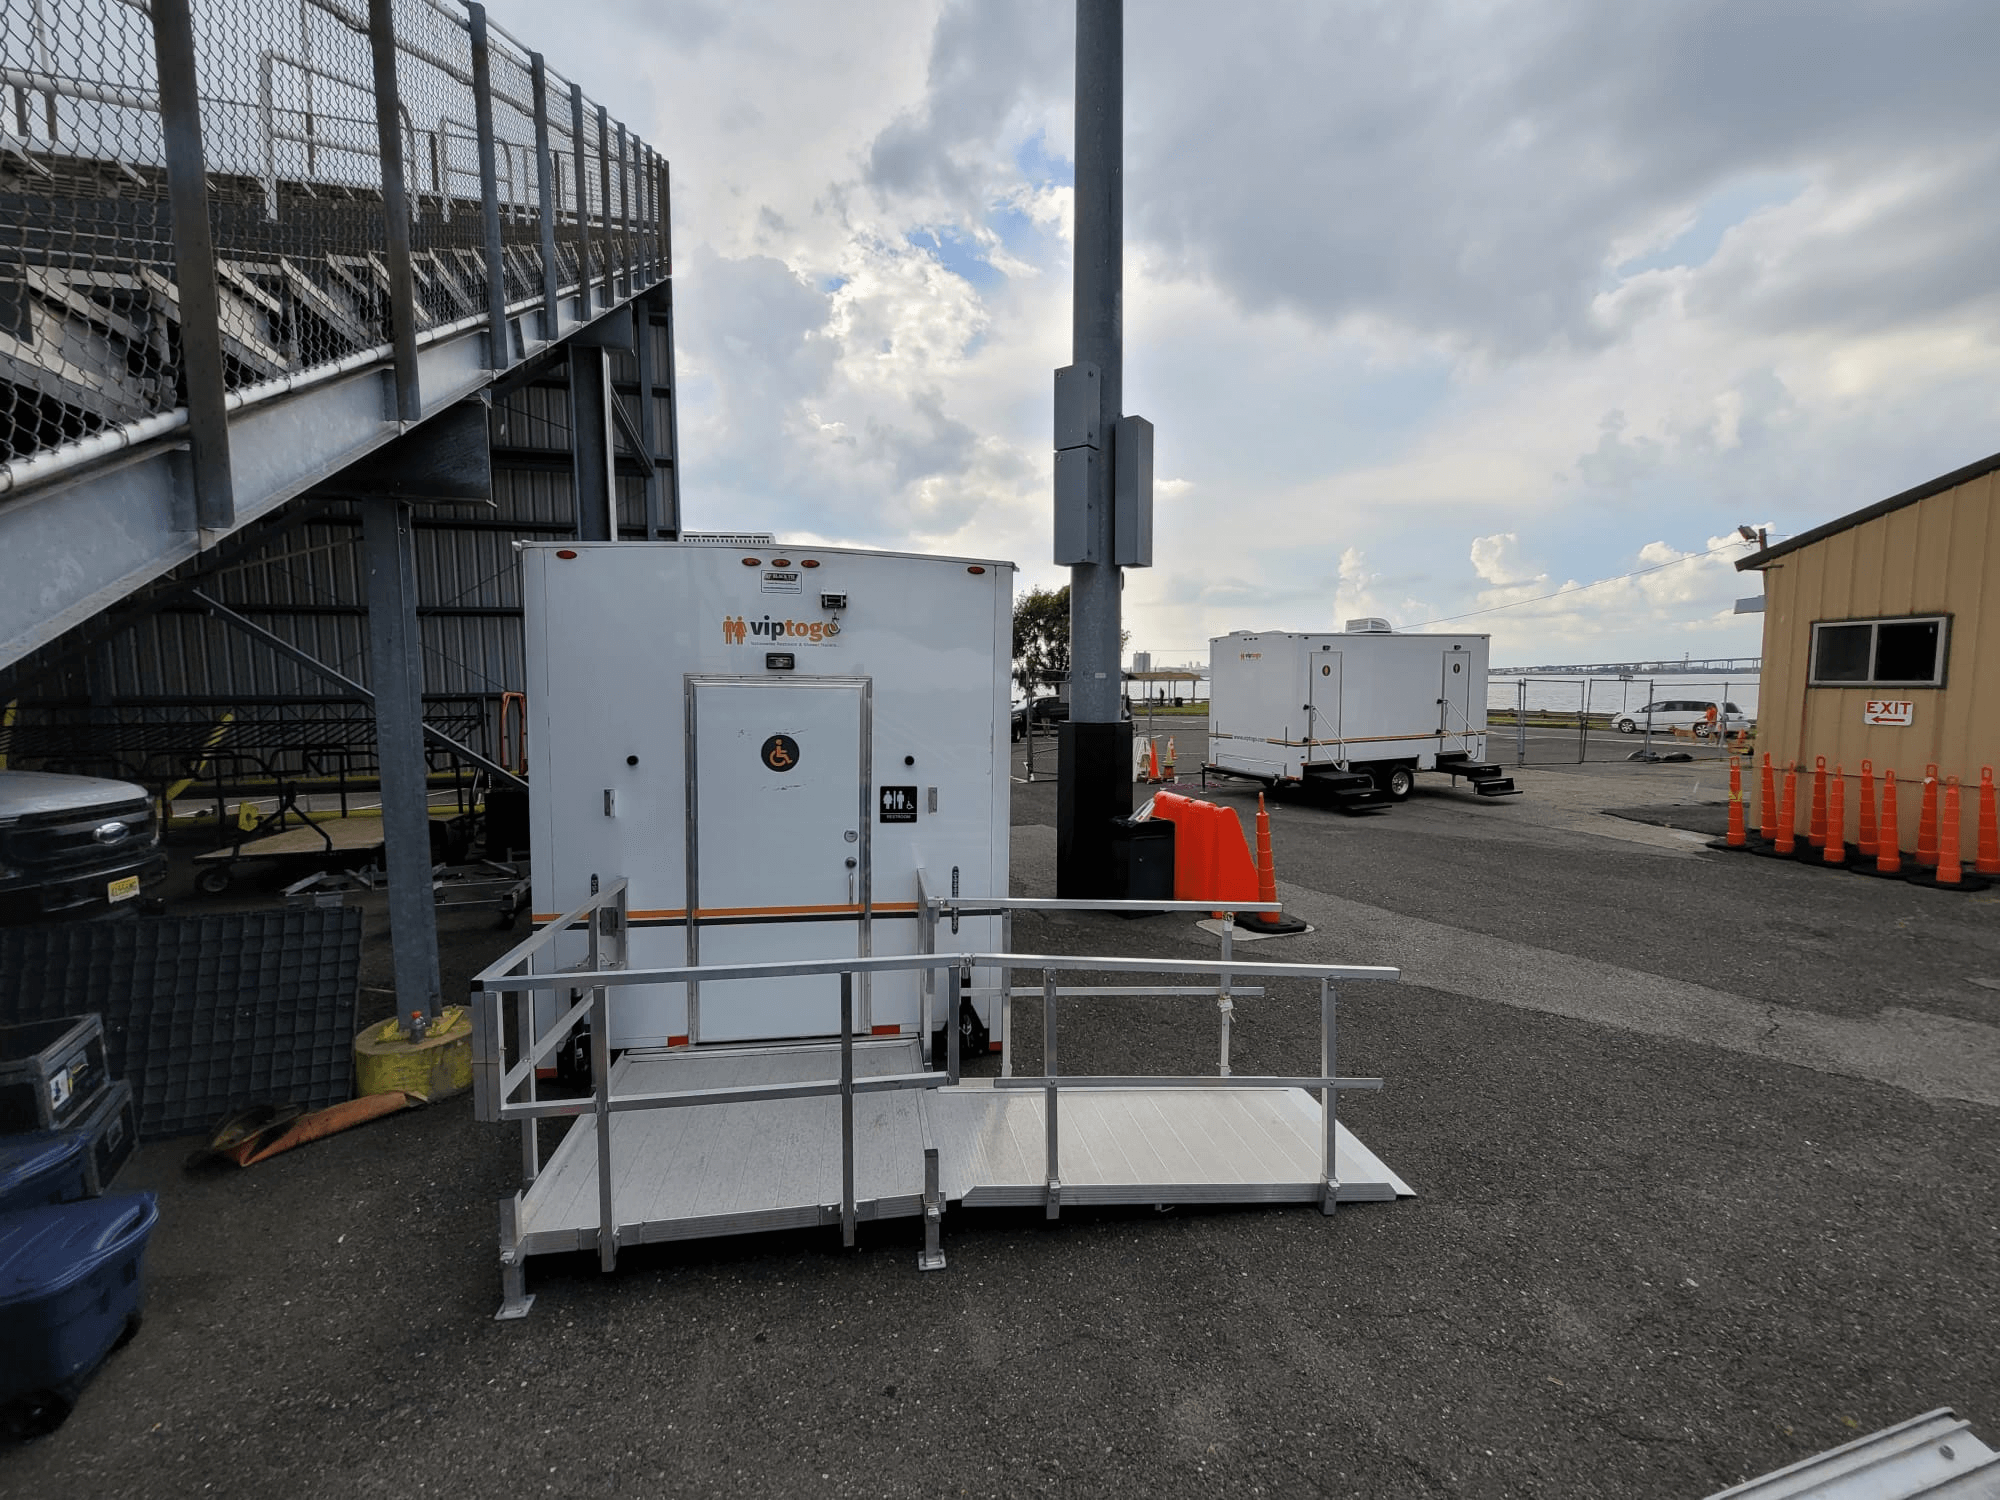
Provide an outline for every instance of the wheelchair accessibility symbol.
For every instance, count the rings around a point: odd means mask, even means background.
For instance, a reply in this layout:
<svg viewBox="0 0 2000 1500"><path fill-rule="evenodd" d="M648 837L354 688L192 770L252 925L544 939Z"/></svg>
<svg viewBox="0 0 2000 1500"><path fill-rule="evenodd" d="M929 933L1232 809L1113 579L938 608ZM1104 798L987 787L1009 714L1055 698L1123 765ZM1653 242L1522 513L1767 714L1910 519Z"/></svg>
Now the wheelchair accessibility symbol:
<svg viewBox="0 0 2000 1500"><path fill-rule="evenodd" d="M797 766L801 752L795 739L785 734L774 734L765 740L760 751L762 763L773 772L787 772Z"/></svg>

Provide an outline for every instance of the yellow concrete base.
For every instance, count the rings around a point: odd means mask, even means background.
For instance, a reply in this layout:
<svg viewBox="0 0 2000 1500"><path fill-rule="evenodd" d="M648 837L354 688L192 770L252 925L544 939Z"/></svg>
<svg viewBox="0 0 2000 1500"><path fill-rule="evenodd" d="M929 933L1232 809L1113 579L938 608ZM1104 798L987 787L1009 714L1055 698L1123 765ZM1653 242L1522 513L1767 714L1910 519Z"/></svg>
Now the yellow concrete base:
<svg viewBox="0 0 2000 1500"><path fill-rule="evenodd" d="M393 1019L370 1026L357 1035L354 1046L357 1095L403 1092L434 1100L471 1087L471 1020L464 1007L450 1006L441 1010L422 1042L413 1042L400 1020Z"/></svg>

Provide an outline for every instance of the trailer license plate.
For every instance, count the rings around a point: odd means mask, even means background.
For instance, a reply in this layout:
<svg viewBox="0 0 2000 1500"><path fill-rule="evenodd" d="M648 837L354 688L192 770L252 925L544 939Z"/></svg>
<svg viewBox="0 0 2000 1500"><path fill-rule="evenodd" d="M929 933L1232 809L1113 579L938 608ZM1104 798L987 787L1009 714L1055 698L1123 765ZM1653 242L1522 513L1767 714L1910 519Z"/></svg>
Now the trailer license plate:
<svg viewBox="0 0 2000 1500"><path fill-rule="evenodd" d="M115 903L136 897L140 894L140 876L133 875L110 881L107 887L107 901Z"/></svg>

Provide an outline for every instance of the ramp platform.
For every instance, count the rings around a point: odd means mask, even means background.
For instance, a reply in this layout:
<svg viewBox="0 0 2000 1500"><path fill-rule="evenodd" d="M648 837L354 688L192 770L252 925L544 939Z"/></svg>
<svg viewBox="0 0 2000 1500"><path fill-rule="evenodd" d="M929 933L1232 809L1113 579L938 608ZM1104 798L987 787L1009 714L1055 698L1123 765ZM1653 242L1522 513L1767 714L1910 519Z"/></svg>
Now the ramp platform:
<svg viewBox="0 0 2000 1500"><path fill-rule="evenodd" d="M613 1114L610 1141L621 1245L815 1226L840 1222L843 1192L840 1099L831 1095ZM1062 1204L1257 1204L1320 1201L1319 1102L1301 1089L1068 1089L1061 1104L1060 1176ZM855 1216L861 1220L920 1216L924 1208L926 1143L938 1150L942 1199L969 1208L1044 1205L1046 1116L1040 1092L995 1088L989 1080L966 1080L956 1087L866 1094L855 1097ZM837 1042L768 1047L628 1052L612 1067L616 1096L839 1080ZM519 1203L517 1227L523 1254L596 1249L600 1208L596 1118L578 1118ZM1391 1201L1413 1190L1336 1120L1338 1202ZM922 1072L919 1042L911 1037L854 1046L856 1080Z"/></svg>

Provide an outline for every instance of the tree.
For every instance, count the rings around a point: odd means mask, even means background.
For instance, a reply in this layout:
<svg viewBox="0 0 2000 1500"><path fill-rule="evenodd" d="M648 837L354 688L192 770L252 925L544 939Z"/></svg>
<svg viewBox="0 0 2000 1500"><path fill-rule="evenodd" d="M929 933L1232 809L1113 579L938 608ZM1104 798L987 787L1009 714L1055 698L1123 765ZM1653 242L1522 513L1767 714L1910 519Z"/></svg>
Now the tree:
<svg viewBox="0 0 2000 1500"><path fill-rule="evenodd" d="M1013 678L1029 698L1033 698L1037 688L1054 682L1069 672L1071 663L1070 638L1070 586L1052 590L1035 589L1018 599L1014 608L1012 638ZM1120 649L1129 644L1130 630L1121 630Z"/></svg>
<svg viewBox="0 0 2000 1500"><path fill-rule="evenodd" d="M1013 678L1031 699L1039 688L1067 674L1070 664L1070 588L1066 584L1057 590L1033 589L1018 599L1014 607L1012 635Z"/></svg>

